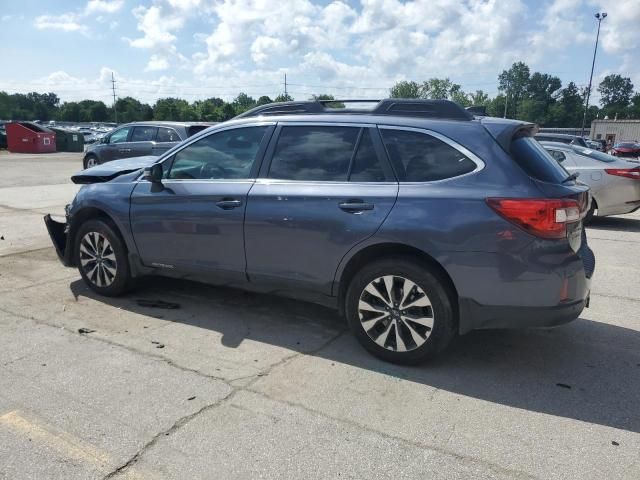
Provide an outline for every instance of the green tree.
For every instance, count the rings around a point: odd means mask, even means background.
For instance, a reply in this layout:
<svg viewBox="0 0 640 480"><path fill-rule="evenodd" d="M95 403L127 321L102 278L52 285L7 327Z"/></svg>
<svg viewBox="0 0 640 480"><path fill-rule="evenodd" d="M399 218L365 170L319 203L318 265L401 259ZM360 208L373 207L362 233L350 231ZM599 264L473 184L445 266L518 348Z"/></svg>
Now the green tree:
<svg viewBox="0 0 640 480"><path fill-rule="evenodd" d="M472 105L480 106L485 105L483 106L488 106L490 102L490 99L488 94L482 90L477 90L473 93L468 94Z"/></svg>
<svg viewBox="0 0 640 480"><path fill-rule="evenodd" d="M630 103L633 92L633 85L629 77L623 77L618 74L613 74L605 77L599 85L597 89L601 96L600 102L606 115L613 116L617 114L622 114L626 113L627 108Z"/></svg>
<svg viewBox="0 0 640 480"><path fill-rule="evenodd" d="M498 77L498 88L500 92L504 92L507 98L508 106L507 117L514 118L517 113L519 104L526 94L530 76L530 71L528 66L522 62L515 62L509 70L504 70Z"/></svg>
<svg viewBox="0 0 640 480"><path fill-rule="evenodd" d="M473 105L467 93L463 92L460 85L454 84L451 88L449 94L449 99L462 106L467 107Z"/></svg>
<svg viewBox="0 0 640 480"><path fill-rule="evenodd" d="M390 98L421 98L421 87L416 82L412 81L398 81L390 90Z"/></svg>
<svg viewBox="0 0 640 480"><path fill-rule="evenodd" d="M153 119L157 120L178 121L189 121L197 119L197 114L195 108L183 99L167 97L169 98L162 98L157 100L153 108Z"/></svg>
<svg viewBox="0 0 640 480"><path fill-rule="evenodd" d="M279 94L275 99L274 102L284 102L293 101L293 97L292 97L288 94L287 94L281 93L283 94Z"/></svg>
<svg viewBox="0 0 640 480"><path fill-rule="evenodd" d="M260 97L259 97L256 103L257 106L273 103L273 100L268 96L262 96Z"/></svg>
<svg viewBox="0 0 640 480"><path fill-rule="evenodd" d="M256 106L256 100L244 93L241 93L234 99L233 104L235 109L238 114L242 113Z"/></svg>

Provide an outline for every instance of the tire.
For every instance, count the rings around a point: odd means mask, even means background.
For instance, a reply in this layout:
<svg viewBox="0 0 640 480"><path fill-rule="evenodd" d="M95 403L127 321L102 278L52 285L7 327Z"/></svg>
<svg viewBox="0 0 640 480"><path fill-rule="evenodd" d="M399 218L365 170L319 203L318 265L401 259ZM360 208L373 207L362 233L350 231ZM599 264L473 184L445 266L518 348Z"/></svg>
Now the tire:
<svg viewBox="0 0 640 480"><path fill-rule="evenodd" d="M363 267L353 278L347 290L345 301L345 312L351 329L359 342L371 353L375 356L389 362L408 365L421 363L434 357L444 351L456 334L456 316L449 290L439 274L414 258L402 257L398 256L380 260ZM389 291L389 284L397 302L390 301L389 295L384 293ZM396 325L400 325L400 337L396 335ZM402 298L408 287L407 296L403 303ZM405 309L395 307L395 303L400 307L405 304Z"/></svg>
<svg viewBox="0 0 640 480"><path fill-rule="evenodd" d="M84 169L86 169L99 164L98 158L94 155L86 155L83 161L83 165Z"/></svg>
<svg viewBox="0 0 640 480"><path fill-rule="evenodd" d="M76 237L74 254L76 264L83 279L90 288L97 293L104 296L119 296L127 291L131 281L130 270L126 246L118 233L113 226L103 220L91 219L83 223L78 230Z"/></svg>
<svg viewBox="0 0 640 480"><path fill-rule="evenodd" d="M593 219L596 215L595 216L595 211L598 209L597 204L594 198L592 198L591 205L589 210L586 215L584 219L584 223L585 225L591 223Z"/></svg>

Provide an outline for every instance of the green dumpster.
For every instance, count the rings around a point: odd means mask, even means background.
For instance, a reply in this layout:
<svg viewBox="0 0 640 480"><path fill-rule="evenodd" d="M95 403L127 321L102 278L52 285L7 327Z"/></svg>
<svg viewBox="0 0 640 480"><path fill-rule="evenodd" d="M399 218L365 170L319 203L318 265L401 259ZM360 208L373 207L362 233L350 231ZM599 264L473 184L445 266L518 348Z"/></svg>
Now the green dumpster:
<svg viewBox="0 0 640 480"><path fill-rule="evenodd" d="M58 127L48 127L56 133L56 148L58 152L62 151L67 152L80 152L84 151L84 135L80 132Z"/></svg>

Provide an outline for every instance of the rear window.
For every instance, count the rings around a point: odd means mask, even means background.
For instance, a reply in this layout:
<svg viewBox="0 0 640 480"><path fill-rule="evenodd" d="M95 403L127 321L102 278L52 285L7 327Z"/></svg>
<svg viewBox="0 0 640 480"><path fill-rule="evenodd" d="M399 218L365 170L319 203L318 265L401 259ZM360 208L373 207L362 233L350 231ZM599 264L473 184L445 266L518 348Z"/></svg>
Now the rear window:
<svg viewBox="0 0 640 480"><path fill-rule="evenodd" d="M580 155L588 157L602 162L609 163L615 162L616 158L612 156L596 150L584 148L574 147L574 152Z"/></svg>
<svg viewBox="0 0 640 480"><path fill-rule="evenodd" d="M158 129L157 127L145 126L136 126L133 130L130 140L131 142L144 141L151 141L155 140Z"/></svg>
<svg viewBox="0 0 640 480"><path fill-rule="evenodd" d="M346 181L348 177L349 167L360 129L349 127L319 126L288 126L282 128L273 157L269 173L270 178L291 180L332 181Z"/></svg>
<svg viewBox="0 0 640 480"><path fill-rule="evenodd" d="M181 140L179 136L176 131L172 128L164 127L159 127L157 137L157 142L178 142Z"/></svg>
<svg viewBox="0 0 640 480"><path fill-rule="evenodd" d="M462 175L473 171L477 168L476 164L462 153L446 143L428 134L412 131L389 129L381 129L384 145L401 181L408 182L422 182L442 180Z"/></svg>
<svg viewBox="0 0 640 480"><path fill-rule="evenodd" d="M194 135L199 132L210 127L207 125L195 125L187 128L187 134L189 137Z"/></svg>
<svg viewBox="0 0 640 480"><path fill-rule="evenodd" d="M522 169L531 177L549 183L560 183L568 177L568 172L532 137L521 137L512 141L511 146L511 156Z"/></svg>

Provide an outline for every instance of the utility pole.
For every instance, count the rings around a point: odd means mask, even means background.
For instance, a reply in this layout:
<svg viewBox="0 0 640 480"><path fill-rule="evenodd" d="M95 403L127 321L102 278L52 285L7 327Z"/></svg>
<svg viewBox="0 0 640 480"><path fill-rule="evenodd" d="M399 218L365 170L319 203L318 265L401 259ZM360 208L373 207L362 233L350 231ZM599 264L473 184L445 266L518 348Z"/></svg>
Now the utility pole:
<svg viewBox="0 0 640 480"><path fill-rule="evenodd" d="M505 106L504 111L503 118L506 118L507 113L508 99L510 85L508 77L507 79L507 88L505 94Z"/></svg>
<svg viewBox="0 0 640 480"><path fill-rule="evenodd" d="M113 102L113 106L115 118L115 122L117 125L117 108L116 104L115 81L114 74L112 71L112 78L111 83L112 81Z"/></svg>
<svg viewBox="0 0 640 480"><path fill-rule="evenodd" d="M590 94L592 86L592 80L595 62L598 44L600 28L602 20L607 17L607 12L597 13L596 12L595 17L598 21L598 26L596 40L593 57L590 78L588 89L587 91L581 131L581 136L584 136L585 125L589 102Z"/></svg>
<svg viewBox="0 0 640 480"><path fill-rule="evenodd" d="M287 85L287 76L285 72L284 74L284 92L285 98L289 99L288 98Z"/></svg>

